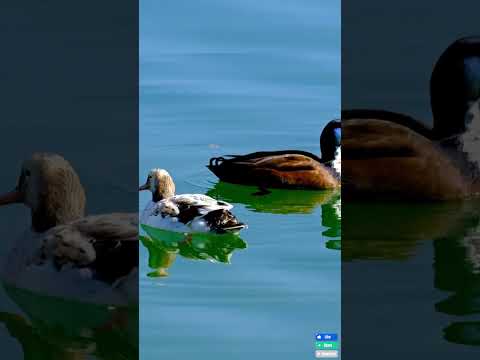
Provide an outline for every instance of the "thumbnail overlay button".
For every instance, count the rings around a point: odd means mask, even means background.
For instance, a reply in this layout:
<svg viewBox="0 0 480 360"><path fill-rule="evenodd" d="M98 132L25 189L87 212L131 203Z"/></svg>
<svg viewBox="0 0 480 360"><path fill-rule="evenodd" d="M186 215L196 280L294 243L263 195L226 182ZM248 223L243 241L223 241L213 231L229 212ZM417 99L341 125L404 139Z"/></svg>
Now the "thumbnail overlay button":
<svg viewBox="0 0 480 360"><path fill-rule="evenodd" d="M338 358L338 351L336 350L316 350L315 353L315 357L318 358Z"/></svg>
<svg viewBox="0 0 480 360"><path fill-rule="evenodd" d="M316 347L317 349L328 350L337 350L338 348L338 342L332 342L320 341L316 341Z"/></svg>
<svg viewBox="0 0 480 360"><path fill-rule="evenodd" d="M317 333L316 336L316 340L319 341L337 341L338 337L336 333Z"/></svg>

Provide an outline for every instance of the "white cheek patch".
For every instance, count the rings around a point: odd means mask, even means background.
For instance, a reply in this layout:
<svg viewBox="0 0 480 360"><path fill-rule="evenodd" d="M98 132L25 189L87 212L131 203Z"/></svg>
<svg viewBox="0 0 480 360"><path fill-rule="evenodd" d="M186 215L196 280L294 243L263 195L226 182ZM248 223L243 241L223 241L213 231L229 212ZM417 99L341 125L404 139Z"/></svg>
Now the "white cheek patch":
<svg viewBox="0 0 480 360"><path fill-rule="evenodd" d="M471 103L466 115L465 124L466 122L466 131L461 137L461 139L463 146L462 150L468 154L468 160L475 163L476 165L480 167L480 106L480 100Z"/></svg>
<svg viewBox="0 0 480 360"><path fill-rule="evenodd" d="M335 158L333 162L333 167L338 174L341 175L341 148L339 147L336 151Z"/></svg>

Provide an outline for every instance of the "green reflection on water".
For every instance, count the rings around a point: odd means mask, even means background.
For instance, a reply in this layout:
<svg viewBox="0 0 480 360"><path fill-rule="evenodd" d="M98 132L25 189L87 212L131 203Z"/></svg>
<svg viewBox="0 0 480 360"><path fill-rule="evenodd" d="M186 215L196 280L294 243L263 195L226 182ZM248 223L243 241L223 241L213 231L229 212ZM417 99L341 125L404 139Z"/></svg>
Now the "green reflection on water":
<svg viewBox="0 0 480 360"><path fill-rule="evenodd" d="M233 252L236 250L247 249L247 243L235 234L207 234L203 233L187 234L172 232L154 228L142 224L142 228L146 231L149 236L140 236L140 241L148 251L149 256L148 265L153 271L147 275L151 277L161 277L168 276L168 270L173 264L176 258L177 254L185 258L193 260L205 260L209 261L230 264Z"/></svg>
<svg viewBox="0 0 480 360"><path fill-rule="evenodd" d="M480 203L474 200L462 202L422 204L374 203L350 203L344 205L343 233L342 262L386 260L405 263L403 271L408 272L410 268L407 261L416 255L421 244L427 241L433 241L433 259L426 259L433 264L434 278L433 287L446 293L446 297L440 301L435 297L431 299L432 306L438 312L452 316L452 320L443 330L443 338L451 343L474 345L480 345L480 321L467 321L480 313ZM387 303L389 299L381 299Z"/></svg>
<svg viewBox="0 0 480 360"><path fill-rule="evenodd" d="M340 250L341 246L341 201L340 190L311 191L303 190L269 189L270 193L263 196L253 195L259 191L255 187L232 184L220 181L214 185L214 187L207 192L209 196L229 202L243 204L249 209L255 212L269 213L274 214L309 214L314 212L317 207L321 206L322 212L322 225L327 228L321 234L327 238L325 244L326 248L334 250Z"/></svg>
<svg viewBox="0 0 480 360"><path fill-rule="evenodd" d="M465 227L463 231L459 231L449 238L439 238L434 241L435 255L435 287L449 293L447 297L435 304L435 309L445 314L457 316L461 319L468 318L480 313L480 219L479 212L475 212L465 218ZM444 330L444 336L448 341L463 344L480 346L480 321L457 321L448 325Z"/></svg>
<svg viewBox="0 0 480 360"><path fill-rule="evenodd" d="M41 295L25 290L12 287L4 284L3 286L11 300L17 304L25 315L4 312L0 312L0 323L4 325L10 335L18 341L22 349L25 359L65 360L100 359L110 360L123 359L138 359L138 306L126 307L113 307L89 304Z"/></svg>
<svg viewBox="0 0 480 360"><path fill-rule="evenodd" d="M325 244L328 249L337 250L341 250L341 224L342 226L341 217L341 198L339 193L334 193L331 199L326 203L322 204L322 225L327 229L321 233L328 239Z"/></svg>
<svg viewBox="0 0 480 360"><path fill-rule="evenodd" d="M260 212L278 214L310 214L320 205L322 209L322 226L326 228L321 235L326 238L325 247L332 250L341 250L341 199L339 191L325 191L273 190L268 194L260 196L253 194L258 191L255 187L236 185L222 182L218 182L206 195L225 201L244 204L249 209L255 212ZM247 243L237 235L231 234L207 234L203 233L187 234L163 230L145 225L140 225L148 236L140 236L140 241L148 252L148 266L153 270L146 275L152 277L165 277L169 275L168 269L174 264L177 255L193 260L204 260L229 264L235 250L247 249Z"/></svg>
<svg viewBox="0 0 480 360"><path fill-rule="evenodd" d="M247 186L232 184L220 181L214 185L214 187L207 192L208 196L233 203L239 203L243 204L252 211L276 214L307 214L311 213L319 206L323 204L330 203L335 197L339 196L339 191L318 191L271 189L269 194L259 196L254 194L258 192L258 188Z"/></svg>

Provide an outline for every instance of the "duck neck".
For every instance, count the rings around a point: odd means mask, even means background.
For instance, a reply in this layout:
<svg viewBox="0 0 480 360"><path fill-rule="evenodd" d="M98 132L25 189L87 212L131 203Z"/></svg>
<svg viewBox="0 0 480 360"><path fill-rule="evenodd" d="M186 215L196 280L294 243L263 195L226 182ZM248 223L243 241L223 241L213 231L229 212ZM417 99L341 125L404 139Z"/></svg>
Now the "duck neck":
<svg viewBox="0 0 480 360"><path fill-rule="evenodd" d="M54 214L46 213L40 209L38 210L31 210L31 217L32 229L36 232L40 232L38 233L44 232L60 224L59 220Z"/></svg>
<svg viewBox="0 0 480 360"><path fill-rule="evenodd" d="M164 199L165 198L161 195L162 194L158 192L154 192L153 194L152 192L152 201L154 202L158 202Z"/></svg>
<svg viewBox="0 0 480 360"><path fill-rule="evenodd" d="M321 134L320 139L320 147L322 159L323 163L329 163L335 160L341 140L341 126L340 121L332 120L326 125Z"/></svg>
<svg viewBox="0 0 480 360"><path fill-rule="evenodd" d="M331 162L335 160L336 149L334 149L334 150L326 152L326 151L322 153L322 158L321 156L322 162L326 163L331 164Z"/></svg>
<svg viewBox="0 0 480 360"><path fill-rule="evenodd" d="M336 167L340 166L341 160L341 148L342 147L338 146L328 151L323 150L325 151L322 153L322 161L325 165L333 168L338 172Z"/></svg>
<svg viewBox="0 0 480 360"><path fill-rule="evenodd" d="M44 232L56 226L69 223L84 217L85 213L86 199L83 188L79 185L66 188L51 186L41 193L37 202L31 208L31 217L32 229L36 232Z"/></svg>
<svg viewBox="0 0 480 360"><path fill-rule="evenodd" d="M44 207L40 207L34 210L31 210L31 217L32 229L36 232L44 232L56 226L68 223L79 219L84 217L84 213L83 208L72 208L64 207L59 209Z"/></svg>
<svg viewBox="0 0 480 360"><path fill-rule="evenodd" d="M169 198L174 196L174 193L170 191L162 190L164 191L159 190L155 190L157 191L152 192L152 201L154 202L158 202Z"/></svg>

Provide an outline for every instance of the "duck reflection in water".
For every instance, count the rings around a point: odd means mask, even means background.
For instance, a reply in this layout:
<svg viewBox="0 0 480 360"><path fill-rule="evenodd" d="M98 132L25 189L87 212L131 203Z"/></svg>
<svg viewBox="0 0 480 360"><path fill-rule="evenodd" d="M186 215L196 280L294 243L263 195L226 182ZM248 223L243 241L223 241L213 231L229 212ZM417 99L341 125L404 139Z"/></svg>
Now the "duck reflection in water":
<svg viewBox="0 0 480 360"><path fill-rule="evenodd" d="M21 308L22 314L6 312L0 312L0 322L5 328L8 334L17 340L22 350L24 359L85 360L94 358L99 360L124 359L135 359L138 355L138 307L111 307L100 305L75 302L63 299L40 295L27 290L16 288L3 284L6 291L11 299Z"/></svg>
<svg viewBox="0 0 480 360"><path fill-rule="evenodd" d="M334 197L339 194L339 190L325 190L321 191L273 189L267 194L260 196L255 195L256 188L252 186L237 185L219 181L207 192L207 195L214 198L234 203L240 203L246 205L247 209L257 212L276 214L308 214L313 213L318 206L331 202Z"/></svg>
<svg viewBox="0 0 480 360"><path fill-rule="evenodd" d="M220 181L215 184L207 193L210 197L234 203L239 203L243 204L250 210L257 212L275 214L313 214L317 208L321 207L322 224L326 229L322 231L322 235L326 240L325 246L330 249L339 250L341 242L341 194L338 189L317 191L303 190L272 189L269 193L261 196L255 194L255 187L250 186L236 185Z"/></svg>
<svg viewBox="0 0 480 360"><path fill-rule="evenodd" d="M449 320L442 329L438 329L439 337L443 331L443 337L447 342L480 346L480 321L474 321L480 313L480 202L474 201L422 204L413 205L405 203L353 203L349 202L344 204L344 240L342 248L342 258L347 271L352 275L354 266L359 272L363 263L368 269L368 263L378 260L377 273L369 275L369 283L378 288L384 288L384 293L380 296L371 298L370 306L374 308L378 305L398 302L398 291L392 283L389 267L395 263L396 283L409 284L404 286L402 292L410 298L409 303L417 301L419 313L411 314L412 306L406 306L409 310L409 317L418 320L425 316L422 305L426 300L438 312L449 316ZM430 298L415 297L415 292L419 289L428 289L432 284L419 284L422 278L417 271L419 266L428 267L433 261L433 287L441 292L441 299L433 292ZM353 281L349 282L348 276L343 286L349 286L349 301L359 301L360 293L371 291L364 283L358 290ZM396 313L388 320L398 324L403 322L406 310L402 310L403 305L398 305ZM433 247L433 260L425 250L430 243Z"/></svg>
<svg viewBox="0 0 480 360"><path fill-rule="evenodd" d="M169 275L168 270L176 260L177 255L190 260L203 260L218 263L230 264L232 255L235 250L247 249L247 243L237 235L233 234L209 234L203 233L185 234L167 231L155 228L143 226L149 236L140 236L141 242L148 252L148 266L153 270L146 275L152 277L165 277Z"/></svg>
<svg viewBox="0 0 480 360"><path fill-rule="evenodd" d="M327 240L324 245L329 249L336 250L341 250L341 197L338 192L330 201L321 205L322 209L322 225L327 229L322 232L323 238L324 236Z"/></svg>
<svg viewBox="0 0 480 360"><path fill-rule="evenodd" d="M458 317L460 321L451 322L444 330L444 336L446 340L456 343L480 346L480 321L469 321L472 317L480 315L480 210L471 218L465 232L451 239L445 238L436 239L434 243L435 253L435 288L451 293L445 298L435 304L435 309L442 313Z"/></svg>

